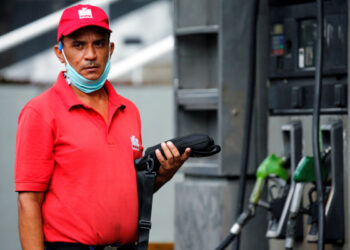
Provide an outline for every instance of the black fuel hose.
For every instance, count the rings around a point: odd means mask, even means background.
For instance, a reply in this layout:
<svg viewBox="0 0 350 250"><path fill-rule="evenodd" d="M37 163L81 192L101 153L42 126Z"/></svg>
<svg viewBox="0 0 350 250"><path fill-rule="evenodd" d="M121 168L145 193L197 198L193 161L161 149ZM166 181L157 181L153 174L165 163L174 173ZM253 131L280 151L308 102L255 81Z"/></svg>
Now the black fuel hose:
<svg viewBox="0 0 350 250"><path fill-rule="evenodd" d="M240 216L243 211L244 207L244 202L246 187L246 181L247 177L250 143L253 114L254 101L256 76L256 49L257 27L259 8L259 0L254 0L253 2L252 23L250 31L251 31L250 39L251 39L249 51L249 59L248 85L247 90L245 110L244 131L243 139L242 144L242 152L240 164L240 175L238 193L236 213L236 219ZM234 246L235 250L240 250L240 238L238 234L235 241Z"/></svg>
<svg viewBox="0 0 350 250"><path fill-rule="evenodd" d="M256 205L254 204L249 204L248 209L241 213L239 217L238 217L236 221L231 228L229 233L225 238L219 245L219 246L214 249L216 250L224 250L235 238L239 236L242 229L246 223L254 217L255 213L255 209Z"/></svg>
<svg viewBox="0 0 350 250"><path fill-rule="evenodd" d="M226 249L226 247L238 236L234 234L228 234L225 238L219 245L219 247L218 245L216 249L215 247L215 250L221 250Z"/></svg>
<svg viewBox="0 0 350 250"><path fill-rule="evenodd" d="M324 187L322 178L321 167L321 158L319 138L320 116L320 109L322 90L322 82L323 60L323 0L317 0L317 32L316 55L315 85L314 92L313 114L312 131L312 141L315 164L316 186L317 190L318 204L318 241L317 250L324 250L324 229L325 221L324 198Z"/></svg>

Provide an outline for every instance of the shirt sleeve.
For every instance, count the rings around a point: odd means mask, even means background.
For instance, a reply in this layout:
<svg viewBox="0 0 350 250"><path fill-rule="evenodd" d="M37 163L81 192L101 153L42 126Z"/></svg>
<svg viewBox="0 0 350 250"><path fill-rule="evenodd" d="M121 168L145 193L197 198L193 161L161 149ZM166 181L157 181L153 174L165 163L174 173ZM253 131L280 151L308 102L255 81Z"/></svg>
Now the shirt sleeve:
<svg viewBox="0 0 350 250"><path fill-rule="evenodd" d="M15 179L15 191L45 191L51 178L54 166L53 151L53 132L52 128L47 121L45 121L38 111L30 107L25 107L22 111L19 117L16 141Z"/></svg>

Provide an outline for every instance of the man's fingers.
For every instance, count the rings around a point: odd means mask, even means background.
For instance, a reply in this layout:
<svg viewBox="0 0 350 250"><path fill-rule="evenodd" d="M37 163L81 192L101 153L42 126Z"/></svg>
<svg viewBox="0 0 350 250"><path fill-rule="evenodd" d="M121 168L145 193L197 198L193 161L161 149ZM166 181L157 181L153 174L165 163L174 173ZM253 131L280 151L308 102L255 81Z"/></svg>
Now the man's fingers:
<svg viewBox="0 0 350 250"><path fill-rule="evenodd" d="M163 142L161 145L162 148L165 156L168 162L171 163L174 161L172 153L168 147L166 143Z"/></svg>
<svg viewBox="0 0 350 250"><path fill-rule="evenodd" d="M186 148L185 152L181 155L181 161L183 162L187 160L190 156L191 149L190 148Z"/></svg>
<svg viewBox="0 0 350 250"><path fill-rule="evenodd" d="M158 148L155 152L159 162L160 162L161 165L163 165L167 162L166 161L164 157L159 149Z"/></svg>
<svg viewBox="0 0 350 250"><path fill-rule="evenodd" d="M180 159L180 153L175 145L170 141L169 142L168 140L167 145L171 152L173 156L175 161L179 161Z"/></svg>
<svg viewBox="0 0 350 250"><path fill-rule="evenodd" d="M181 166L189 157L191 152L190 148L186 148L185 152L181 155L179 151L175 145L170 141L161 143L161 147L165 156L165 158L162 154L159 149L157 150L156 151L156 155L161 165L166 166L171 166L171 168L177 168Z"/></svg>

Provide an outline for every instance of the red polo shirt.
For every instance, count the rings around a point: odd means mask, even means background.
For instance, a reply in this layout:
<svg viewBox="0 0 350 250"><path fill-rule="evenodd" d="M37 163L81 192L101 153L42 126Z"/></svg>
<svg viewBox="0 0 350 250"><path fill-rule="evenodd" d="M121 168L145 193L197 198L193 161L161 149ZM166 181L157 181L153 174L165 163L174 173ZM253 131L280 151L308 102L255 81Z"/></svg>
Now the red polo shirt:
<svg viewBox="0 0 350 250"><path fill-rule="evenodd" d="M138 109L133 103L117 94L108 80L105 85L109 98L108 123L92 108L84 104L80 101L66 82L61 71L54 86L27 103L20 114L17 134L16 149L15 178L15 191L46 191L42 208L44 237L47 242L77 242L90 245L99 245L115 243L127 243L137 240L138 205L136 176L133 160L142 156L141 127Z"/></svg>

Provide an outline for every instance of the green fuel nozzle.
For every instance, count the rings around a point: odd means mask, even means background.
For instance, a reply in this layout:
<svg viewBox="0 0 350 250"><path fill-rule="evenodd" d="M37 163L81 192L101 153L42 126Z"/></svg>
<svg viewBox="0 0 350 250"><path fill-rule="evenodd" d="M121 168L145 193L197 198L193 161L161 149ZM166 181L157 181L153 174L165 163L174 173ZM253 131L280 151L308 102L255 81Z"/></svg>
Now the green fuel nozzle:
<svg viewBox="0 0 350 250"><path fill-rule="evenodd" d="M285 181L287 181L289 175L287 170L283 167L284 161L282 157L278 157L273 154L271 154L261 163L257 170L256 176L257 178L252 192L250 198L250 203L257 205L259 201L264 182L267 177L272 175L277 176Z"/></svg>
<svg viewBox="0 0 350 250"><path fill-rule="evenodd" d="M308 156L304 156L299 162L294 174L293 179L296 182L316 182L316 179L314 165L314 157ZM321 167L322 177L323 181L325 181L327 177L325 164L324 163L325 159L328 154L324 154L322 157L321 162Z"/></svg>

